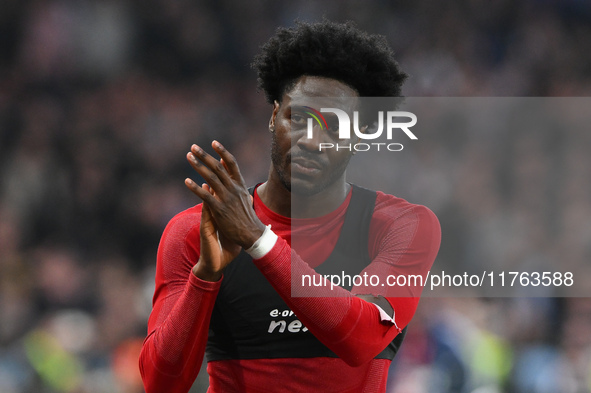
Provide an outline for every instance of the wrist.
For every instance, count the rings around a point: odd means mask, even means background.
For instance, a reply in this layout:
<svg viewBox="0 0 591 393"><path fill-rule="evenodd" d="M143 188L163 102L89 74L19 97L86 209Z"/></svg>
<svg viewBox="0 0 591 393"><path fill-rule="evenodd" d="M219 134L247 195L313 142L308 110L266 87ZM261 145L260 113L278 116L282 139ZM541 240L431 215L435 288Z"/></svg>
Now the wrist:
<svg viewBox="0 0 591 393"><path fill-rule="evenodd" d="M244 250L254 259L259 259L268 254L275 245L277 241L278 237L271 229L271 225L265 226L265 228L261 236L254 242L252 246Z"/></svg>
<svg viewBox="0 0 591 393"><path fill-rule="evenodd" d="M259 221L257 228L253 230L248 232L246 239L243 241L241 245L244 250L246 250L252 247L258 239L262 236L265 231L266 227L263 223Z"/></svg>
<svg viewBox="0 0 591 393"><path fill-rule="evenodd" d="M201 257L198 262L192 269L192 274L198 278L204 281L215 282L220 280L222 276L223 272L220 270L216 270L208 268L202 261Z"/></svg>

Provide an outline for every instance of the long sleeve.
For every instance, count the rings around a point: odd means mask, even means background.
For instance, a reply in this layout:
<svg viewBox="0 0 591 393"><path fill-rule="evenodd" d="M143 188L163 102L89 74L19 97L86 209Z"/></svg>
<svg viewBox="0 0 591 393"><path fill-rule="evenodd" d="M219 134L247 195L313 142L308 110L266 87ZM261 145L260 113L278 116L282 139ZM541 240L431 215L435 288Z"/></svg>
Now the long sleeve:
<svg viewBox="0 0 591 393"><path fill-rule="evenodd" d="M307 296L292 296L293 277L300 277L304 275L316 276L317 283L323 280L290 246L287 241L280 237L271 251L263 257L254 261L257 266L306 327L324 344L350 365L357 366L366 363L384 349L411 319L416 309L420 292L414 291L408 292L402 297L389 296L388 287L364 288L355 286L351 292L339 287L332 288L328 283L321 286L310 286L305 288ZM387 217L391 209L384 209L386 216L376 218L379 234L374 236L372 263L363 271L378 274L384 281L387 275L418 274L424 277L432 264L438 251L441 233L438 220L430 210L422 206L414 205L404 211L396 210L397 218ZM395 312L396 325L381 321L378 308L353 294L385 294Z"/></svg>
<svg viewBox="0 0 591 393"><path fill-rule="evenodd" d="M140 357L140 369L146 393L166 392L171 393L184 393L188 391L196 378L203 360L212 310L222 281L212 283L200 280L192 274L191 270L199 256L199 239L200 205L176 216L169 224L163 233L158 252L156 278L156 288L153 301L153 309L148 322L148 335L144 342Z"/></svg>

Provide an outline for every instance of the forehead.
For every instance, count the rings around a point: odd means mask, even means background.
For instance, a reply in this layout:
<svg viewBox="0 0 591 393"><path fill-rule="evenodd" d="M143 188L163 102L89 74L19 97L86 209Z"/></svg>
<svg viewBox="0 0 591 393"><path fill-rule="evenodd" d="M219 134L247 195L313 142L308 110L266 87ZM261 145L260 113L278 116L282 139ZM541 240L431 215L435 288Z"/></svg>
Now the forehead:
<svg viewBox="0 0 591 393"><path fill-rule="evenodd" d="M293 88L285 93L283 98L286 103L292 106L309 106L317 109L322 108L338 108L347 111L351 111L355 110L359 99L358 94L354 89L340 81L331 78L312 76L303 76L298 79Z"/></svg>

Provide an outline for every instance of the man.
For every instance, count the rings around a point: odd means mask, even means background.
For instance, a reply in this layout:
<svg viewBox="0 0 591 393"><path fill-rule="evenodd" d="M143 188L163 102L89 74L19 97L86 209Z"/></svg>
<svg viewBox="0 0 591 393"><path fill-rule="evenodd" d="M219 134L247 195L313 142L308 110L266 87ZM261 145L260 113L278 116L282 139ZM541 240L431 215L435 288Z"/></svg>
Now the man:
<svg viewBox="0 0 591 393"><path fill-rule="evenodd" d="M353 152L346 149L319 149L319 144L328 141L345 145L352 140L339 140L334 118L327 115L326 127L314 126L312 138L307 132L308 121L304 107L319 111L323 104L349 112L359 108L359 97L397 97L405 77L382 38L361 32L349 24L326 22L312 24L300 23L289 29L279 29L255 60L260 84L273 108L269 124L272 140L271 168L266 182L249 191L244 183L236 160L217 140L211 144L219 160L194 144L186 159L206 182L201 187L188 178L185 185L204 202L177 215L166 228L159 247L154 304L139 364L147 393L189 391L207 351L210 392L385 392L388 368L418 303L418 292L409 290L404 297L397 297L384 286L385 275L427 274L440 246L439 221L429 209L383 193L366 190L346 183L345 170ZM319 274L337 274L350 275L373 274L383 279L381 286L333 286ZM320 285L305 285L300 278L305 277Z"/></svg>

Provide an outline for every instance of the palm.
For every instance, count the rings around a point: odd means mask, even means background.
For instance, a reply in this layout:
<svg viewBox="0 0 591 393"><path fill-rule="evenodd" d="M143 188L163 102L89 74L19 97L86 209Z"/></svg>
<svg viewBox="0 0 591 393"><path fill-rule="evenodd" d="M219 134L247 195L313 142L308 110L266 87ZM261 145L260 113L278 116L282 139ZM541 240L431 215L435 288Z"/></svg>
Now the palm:
<svg viewBox="0 0 591 393"><path fill-rule="evenodd" d="M222 234L217 231L214 221L213 221L208 207L205 203L202 210L201 227L200 233L201 237L201 258L206 261L210 268L215 271L221 271L237 256L241 249L241 247L227 240Z"/></svg>

